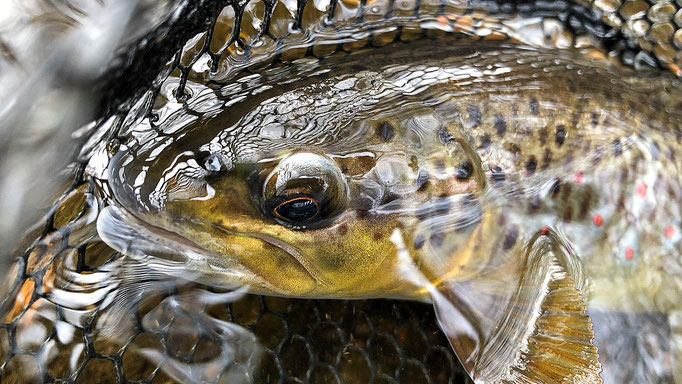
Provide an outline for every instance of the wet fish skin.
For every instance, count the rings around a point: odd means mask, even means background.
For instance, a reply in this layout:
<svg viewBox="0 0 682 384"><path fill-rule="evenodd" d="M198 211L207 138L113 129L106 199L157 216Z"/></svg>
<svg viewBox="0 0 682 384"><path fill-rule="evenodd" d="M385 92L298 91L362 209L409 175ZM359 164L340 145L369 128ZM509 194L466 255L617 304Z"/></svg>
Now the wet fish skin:
<svg viewBox="0 0 682 384"><path fill-rule="evenodd" d="M679 227L679 165L671 159L680 144L680 115L647 98L664 87L654 79L643 80L626 70L592 62L571 54L489 43L434 48L422 45L393 46L326 63L330 69L314 67L312 76L303 71L282 87L269 89L248 99L241 115L217 116L175 132L176 141L150 139L133 144L112 163L112 194L134 225L127 225L124 218L98 228L106 243L123 252L119 232L134 233L126 241L149 238L147 232L136 236L134 231L171 231L204 251L208 267L198 266L196 280L211 284L249 285L254 292L299 297L332 298L392 297L434 301L443 327L458 327L443 316L443 308L461 304L470 307L460 321L481 325L478 343L490 343L503 351L492 355L457 339L462 337L455 328L449 336L466 367L479 380L516 382L504 372L517 364L515 352L533 332L536 304L588 332L572 349L591 348L592 330L606 325L591 323L585 311L678 312L679 275L673 271L654 269L650 265L679 264L679 239L668 236L668 227ZM268 216L258 197L278 166L298 156L327 159L328 168L342 173L349 192L347 207L321 227L287 226ZM555 374L596 376L600 369L595 356ZM266 127L296 127L302 116L321 116L304 127L274 137ZM215 155L231 165L210 176L200 160ZM534 363L521 374L540 381L552 368ZM407 254L428 284L406 273L402 254ZM144 170L146 189L130 193L127 184ZM607 376L622 369L620 361L602 360ZM554 304L534 295L546 288L560 297ZM565 364L574 357L554 352L551 364ZM504 329L510 336L495 341L487 329ZM644 201L648 192L668 198L657 203ZM546 271L553 271L549 286L537 279ZM114 216L106 209L99 224ZM510 296L510 283L522 293ZM477 296L495 297L495 302L472 298ZM154 246L145 245L144 252L154 255ZM431 285L446 293L435 297ZM527 326L529 334L511 334ZM635 249L649 252L634 259ZM297 173L295 166L278 177ZM222 277L217 264L230 271ZM180 249L170 241L162 246ZM418 64L404 64L417 56ZM543 319L548 326L559 320Z"/></svg>
<svg viewBox="0 0 682 384"><path fill-rule="evenodd" d="M660 89L653 83L642 86L634 75L584 61L575 56L481 44L445 50L393 46L359 56L365 61L330 61L331 72L309 77L303 72L300 80L248 99L248 109L227 119L219 116L194 128L189 126L169 145L167 141L139 143L120 157L111 174L122 171L120 178L112 177L116 197L124 206L138 206L140 220L177 232L201 245L210 242L215 254L231 254L222 244L234 243L234 235L246 238L257 232L292 246L309 262L334 265L325 278L348 268L346 281L361 270L376 270L364 256L374 247L386 247L373 255L395 253L388 234L380 229L399 227L407 231L406 238L417 237L412 231L433 214L419 218L419 210L436 197L470 195L475 204L485 204L484 217L501 208L509 210L505 214L495 213L496 228L485 237L498 239L500 252L517 252L531 235L546 226L560 226L566 231L586 231L578 253L593 253L605 258L594 263L609 270L619 262L607 251L614 243L604 242L602 250L596 252L582 252L600 236L618 236L609 233L631 214L632 191L640 176L635 171L653 164L661 193L670 193L670 202L678 198L677 164L671 158L677 152L679 115L667 112L664 106L643 101L640 95ZM320 153L334 160L351 188L345 216L323 228L302 231L272 222L259 211L258 203L254 203L251 188L262 181L250 179L240 165L256 164L263 159L275 163L293 152ZM232 171L214 176L182 179L182 176L164 183L210 185L216 197L198 201L187 191L157 189L178 152L201 160L210 141L212 151L220 153L237 167ZM378 201L363 202L384 160L400 170L386 183L403 183ZM292 126L304 115L323 116L287 138L272 137L256 123L269 119L267 128ZM145 166L148 187L134 196L126 191L116 194L124 184ZM401 78L411 73L424 73L423 68L431 68L433 73L449 73L441 82L412 77L413 86ZM400 104L403 110L391 112L391 104L415 89L424 88L416 104ZM372 290L358 288L358 293L339 291L298 294L304 296L373 296ZM606 209L614 221L600 224L598 233L593 229L594 216ZM619 180L609 192L597 186L601 178ZM150 202L155 193L168 196L160 210ZM349 92L343 84L372 83L370 88ZM329 248L338 248L340 253L328 261L314 261L318 255L330 256ZM465 179L454 178L463 163L472 167ZM421 59L419 64L401 66L412 53ZM656 223L667 211L657 206L651 216ZM252 244L259 255L267 254L260 240ZM337 242L337 247L315 245L318 239ZM402 212L399 222L383 211ZM280 260L282 247L273 249L273 260ZM383 96L362 107L380 89ZM273 108L287 112L274 117L268 115ZM330 100L318 109L316 99ZM353 137L339 144L336 137ZM417 217L413 224L405 221L410 216ZM477 257L483 265L489 256ZM472 87L472 80L485 85ZM349 68L361 74L347 74ZM250 246L240 245L241 253ZM378 282L369 274L368 281ZM674 225L676 217L667 218Z"/></svg>
<svg viewBox="0 0 682 384"><path fill-rule="evenodd" d="M499 181L500 178L501 180L501 176L499 172L492 172L493 179L495 179ZM505 179L509 178L509 175L505 175ZM51 255L50 251L48 251L47 255ZM66 222L69 222L69 220L66 220ZM104 372L106 371L101 371Z"/></svg>

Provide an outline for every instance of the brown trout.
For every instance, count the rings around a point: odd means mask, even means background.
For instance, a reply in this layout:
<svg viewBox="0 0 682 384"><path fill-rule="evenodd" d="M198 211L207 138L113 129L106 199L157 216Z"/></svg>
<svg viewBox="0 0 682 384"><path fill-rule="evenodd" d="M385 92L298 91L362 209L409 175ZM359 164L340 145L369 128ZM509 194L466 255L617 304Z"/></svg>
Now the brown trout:
<svg viewBox="0 0 682 384"><path fill-rule="evenodd" d="M441 327L475 382L598 382L602 364L607 374L621 368L617 358L597 351L608 350L608 340L599 340L599 332L611 332L609 322L590 319L590 311L676 312L680 309L680 164L675 158L682 135L680 114L656 100L662 84L574 55L497 43L435 45L422 42L388 47L304 67L286 78L275 72L239 89L249 97L234 100L229 93L201 105L201 114L180 124L171 117L160 121L154 134L144 131L125 142L108 167L112 201L98 218L98 233L112 248L164 270L207 284L235 288L248 285L250 293L317 298L397 298L433 302ZM679 362L674 358L660 369L668 375ZM222 114L224 99L232 101Z"/></svg>
<svg viewBox="0 0 682 384"><path fill-rule="evenodd" d="M188 42L178 62L191 68L184 95L171 80L163 85L151 117L128 116L115 137L105 122L91 138L108 144L86 154L86 183L63 199L50 219L55 231L43 236L14 268L28 278L8 281L0 343L4 381L15 382L37 370L44 380L152 380L129 353L114 352L96 341L100 335L130 346L140 357L159 363L160 371L177 381L212 381L227 364L237 360L243 372L222 375L227 382L278 380L255 374L257 349L249 332L228 322L196 320L195 305L234 300L236 294L192 293L144 310L137 306L149 292L177 289L162 275L201 283L213 289L244 290L270 296L343 299L388 298L432 303L441 329L466 370L476 383L663 382L680 381L679 299L682 286L679 151L681 136L678 91L671 79L646 77L600 60L590 60L575 51L560 52L508 42L459 40L442 38L355 52L352 56L297 62L231 81L193 69L209 65L199 57L186 62L187 52L204 43L201 37ZM409 4L399 3L394 16L409 23L396 34L378 22L370 40L376 45L417 38L420 30L468 30L496 40L515 31L500 23L500 31L483 31L495 24L491 18L474 27L469 16L414 19ZM228 353L206 363L192 363L182 351L165 352L120 330L133 327L162 335L175 326L188 335L216 332ZM243 22L239 37L253 46L248 64L227 60L217 63L223 69L247 67L271 55L251 34L259 22ZM182 309L197 323L183 324L181 316L166 325L163 304ZM358 3L339 3L335 21L351 19ZM344 35L336 44L351 52L364 35ZM304 381L323 382L339 379L307 370ZM341 375L349 382L365 382L375 377L346 371ZM368 20L385 10L381 1L368 5ZM216 46L212 48L238 56L240 51L227 43ZM294 12L279 2L272 16ZM83 353L98 357L84 366L80 361ZM44 336L35 332L46 323L54 323ZM425 1L420 17L436 9ZM48 363L34 368L28 355ZM135 320L123 320L125 311L136 311ZM244 12L261 15L258 3ZM633 323L649 318L649 330ZM282 50L295 58L297 45ZM636 347L623 347L621 341L636 340ZM305 48L332 51L329 44ZM674 60L662 63L675 71ZM72 334L83 332L84 344Z"/></svg>

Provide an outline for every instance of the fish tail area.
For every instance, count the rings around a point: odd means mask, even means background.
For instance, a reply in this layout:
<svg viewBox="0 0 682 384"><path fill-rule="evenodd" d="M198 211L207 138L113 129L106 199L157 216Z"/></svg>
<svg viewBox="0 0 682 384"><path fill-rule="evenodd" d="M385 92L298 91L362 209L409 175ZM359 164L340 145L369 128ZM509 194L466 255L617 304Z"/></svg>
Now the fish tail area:
<svg viewBox="0 0 682 384"><path fill-rule="evenodd" d="M441 326L463 364L476 383L598 383L602 383L597 348L591 343L594 336L591 319L588 315L580 289L582 284L573 277L580 277L580 267L556 242L554 236L538 235L531 241L526 253L516 261L506 262L485 272L481 277L471 282L445 282L432 292L437 315Z"/></svg>

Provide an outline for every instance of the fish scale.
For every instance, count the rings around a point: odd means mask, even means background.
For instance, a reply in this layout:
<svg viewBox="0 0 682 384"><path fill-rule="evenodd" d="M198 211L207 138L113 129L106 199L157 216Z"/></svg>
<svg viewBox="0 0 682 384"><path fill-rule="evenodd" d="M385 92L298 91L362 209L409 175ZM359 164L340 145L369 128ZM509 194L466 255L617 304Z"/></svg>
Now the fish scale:
<svg viewBox="0 0 682 384"><path fill-rule="evenodd" d="M191 348L179 346L184 360L192 362L191 354L202 349L198 337L172 337L172 326L160 332L146 332L139 326L131 326L129 344L111 346L97 334L90 334L99 315L93 305L85 315L52 305L46 299L52 289L68 282L73 276L59 274L64 271L87 275L117 255L100 242L92 242L87 238L93 235L93 220L86 212L98 208L86 204L85 211L81 201L93 194L92 186L79 177L75 184L79 186L56 203L55 211L44 231L25 253L8 276L17 276L4 282L8 297L3 303L6 323L0 332L0 351L3 358L3 382L24 381L36 378L36 361L40 351L78 348L80 336L85 346L71 371L65 368L67 355L60 353L58 358L39 370L38 377L49 380L64 376L69 381L92 381L95 374L101 382L137 380L160 382L172 380L163 373L126 353L127 349L161 340L170 348L173 341L194 344ZM269 339L268 367L260 378L275 381L306 381L321 377L325 380L363 381L367 378L390 382L394 380L448 382L466 379L450 350L447 342L435 326L432 312L421 304L393 301L379 302L284 300L270 305L266 296L243 300L260 308L254 317L236 303L215 308L223 318L248 326L262 339ZM297 343L293 340L303 340L303 344L318 353L310 359L313 363L309 369L293 366L286 349ZM47 331L44 340L31 341L21 337L25 324L31 325L38 314ZM321 324L331 325L339 336L323 339L319 347L313 336ZM64 323L84 324L77 328L69 345L69 338L60 334L59 327ZM523 166L529 171L529 158L524 147L521 156L504 162L515 167ZM300 324L300 314L314 312L312 330ZM325 361L322 353L330 344L330 355L336 355L336 361ZM123 84L130 89L121 94L133 93L140 87L129 87L132 82ZM418 344L428 345L416 353L409 350ZM505 185L509 185L509 167L505 167ZM495 131L515 132L506 122L507 128ZM177 289L170 289L170 296L181 294ZM397 314L397 319L387 320L387 314ZM279 333L273 317L281 320ZM535 159L543 159L544 153L534 153ZM136 317L141 318L145 312L142 308ZM238 368L232 368L228 373L240 372ZM568 138L572 124L567 122ZM386 353L393 346L396 353ZM641 43L646 52L650 46ZM438 364L434 363L432 355L437 357ZM240 310L248 313L239 317ZM483 135L480 143L487 142ZM542 168L542 161L536 166Z"/></svg>

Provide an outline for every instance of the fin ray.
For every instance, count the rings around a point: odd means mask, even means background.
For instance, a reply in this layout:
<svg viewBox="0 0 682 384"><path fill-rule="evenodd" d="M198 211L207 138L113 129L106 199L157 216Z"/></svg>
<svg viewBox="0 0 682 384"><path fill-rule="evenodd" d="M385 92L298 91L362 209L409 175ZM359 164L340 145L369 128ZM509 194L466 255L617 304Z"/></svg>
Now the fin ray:
<svg viewBox="0 0 682 384"><path fill-rule="evenodd" d="M551 236L536 236L529 245L525 254L511 268L482 275L484 279L490 279L490 285L476 277L478 283L475 294L469 284L455 281L446 281L439 285L436 292L432 292L434 304L441 326L463 364L476 383L500 383L509 384L532 383L601 383L597 348L591 343L594 336L591 320L587 314L583 298L578 288L583 285L573 279L566 253L559 249ZM479 289L487 287L489 291L481 293Z"/></svg>

